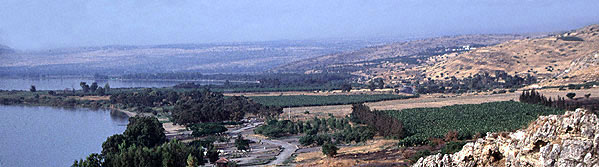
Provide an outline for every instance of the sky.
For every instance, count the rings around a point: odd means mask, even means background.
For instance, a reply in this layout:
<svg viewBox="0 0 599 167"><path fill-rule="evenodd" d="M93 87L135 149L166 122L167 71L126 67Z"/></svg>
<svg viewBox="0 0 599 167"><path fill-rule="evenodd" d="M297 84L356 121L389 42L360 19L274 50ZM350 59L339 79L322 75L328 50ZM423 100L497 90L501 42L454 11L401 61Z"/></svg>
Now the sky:
<svg viewBox="0 0 599 167"><path fill-rule="evenodd" d="M574 29L587 25L599 23L599 3L595 0L356 0L171 0L0 0L0 43L19 50L30 50L69 47L115 45L137 45L228 42L346 38L374 38L404 36L432 36L484 33L510 33L551 32Z"/></svg>

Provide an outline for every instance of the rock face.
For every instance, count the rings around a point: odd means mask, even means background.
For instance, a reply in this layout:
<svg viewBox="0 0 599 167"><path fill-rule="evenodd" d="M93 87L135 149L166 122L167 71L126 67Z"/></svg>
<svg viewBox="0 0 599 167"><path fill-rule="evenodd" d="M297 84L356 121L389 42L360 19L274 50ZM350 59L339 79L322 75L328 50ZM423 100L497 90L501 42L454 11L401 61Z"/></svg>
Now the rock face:
<svg viewBox="0 0 599 167"><path fill-rule="evenodd" d="M461 151L451 154L439 154L421 158L412 166L417 167L464 166L462 167L485 166L561 166L592 167L599 166L599 120L596 115L581 109L574 111L569 111L562 115L541 116L526 129L517 131L512 133L488 133L486 137L479 139L475 142L466 144Z"/></svg>

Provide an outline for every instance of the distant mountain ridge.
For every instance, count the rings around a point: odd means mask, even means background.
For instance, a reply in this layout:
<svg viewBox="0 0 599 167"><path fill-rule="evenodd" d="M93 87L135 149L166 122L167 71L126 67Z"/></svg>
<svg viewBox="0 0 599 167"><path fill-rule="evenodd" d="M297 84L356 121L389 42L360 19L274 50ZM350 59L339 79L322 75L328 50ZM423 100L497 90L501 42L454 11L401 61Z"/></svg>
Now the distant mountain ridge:
<svg viewBox="0 0 599 167"><path fill-rule="evenodd" d="M7 46L3 45L0 44L0 54L4 54L15 53L15 52L16 51L11 48Z"/></svg>
<svg viewBox="0 0 599 167"><path fill-rule="evenodd" d="M13 52L9 54L4 54L0 63L0 74L10 74L14 75L23 74L75 75L111 74L152 73L179 72L224 73L253 73L265 71L273 67L294 61L321 55L361 48L371 44L366 41L273 41L269 42L255 42L208 44L177 44L138 46L120 45L115 45L99 47L86 47L51 49L36 51Z"/></svg>
<svg viewBox="0 0 599 167"><path fill-rule="evenodd" d="M337 69L341 66L354 66L358 63L383 59L410 57L420 57L418 55L433 49L455 47L467 45L484 45L482 46L492 45L515 39L519 39L524 38L524 36L518 35L462 35L458 36L450 36L407 41L405 42L398 42L390 44L368 47L357 50L330 54L301 60L280 66L270 71L276 72L298 72L302 73L313 72L338 72L331 69Z"/></svg>

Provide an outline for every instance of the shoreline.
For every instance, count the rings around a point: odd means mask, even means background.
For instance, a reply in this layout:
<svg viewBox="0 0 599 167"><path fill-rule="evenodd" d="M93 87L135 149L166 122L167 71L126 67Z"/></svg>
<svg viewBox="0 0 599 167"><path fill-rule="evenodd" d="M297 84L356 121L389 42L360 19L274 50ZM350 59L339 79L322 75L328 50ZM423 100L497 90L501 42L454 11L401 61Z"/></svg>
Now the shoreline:
<svg viewBox="0 0 599 167"><path fill-rule="evenodd" d="M110 108L111 112L118 112L124 114L128 117L134 117L138 114L137 113L129 111L122 109L121 109L114 107L110 106L112 107L108 107L109 110Z"/></svg>

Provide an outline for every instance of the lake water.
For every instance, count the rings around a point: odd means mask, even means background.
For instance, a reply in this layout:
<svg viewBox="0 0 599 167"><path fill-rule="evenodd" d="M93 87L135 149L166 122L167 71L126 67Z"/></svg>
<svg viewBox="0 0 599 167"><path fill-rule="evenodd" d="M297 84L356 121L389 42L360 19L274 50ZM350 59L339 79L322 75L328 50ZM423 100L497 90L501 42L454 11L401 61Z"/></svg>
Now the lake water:
<svg viewBox="0 0 599 167"><path fill-rule="evenodd" d="M0 167L21 167L46 166L59 167L72 165L73 161L77 159L86 158L88 154L101 152L101 146L108 136L124 132L128 122L127 118L111 114L110 110L96 110L80 108L72 109L48 107L28 106L10 106L0 105Z"/></svg>
<svg viewBox="0 0 599 167"><path fill-rule="evenodd" d="M82 89L79 85L81 81L90 84L97 81L98 85L103 87L108 82L111 88L124 88L133 87L154 88L169 87L186 81L160 81L138 80L96 80L87 78L66 78L62 79L58 78L46 79L18 78L0 78L0 90L29 90L31 85L35 85L37 90L64 90L65 88L69 88ZM222 84L222 82L200 82L200 84Z"/></svg>

